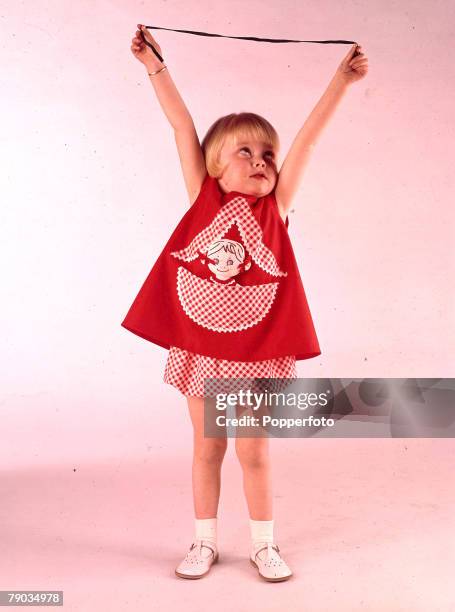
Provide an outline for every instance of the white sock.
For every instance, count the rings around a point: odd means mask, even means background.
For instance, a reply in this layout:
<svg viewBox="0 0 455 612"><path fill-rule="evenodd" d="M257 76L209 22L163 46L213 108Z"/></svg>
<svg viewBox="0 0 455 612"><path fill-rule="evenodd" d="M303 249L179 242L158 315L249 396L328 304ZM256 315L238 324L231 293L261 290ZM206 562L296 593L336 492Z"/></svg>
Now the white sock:
<svg viewBox="0 0 455 612"><path fill-rule="evenodd" d="M200 539L207 540L211 542L216 546L217 542L217 517L212 518L204 519L195 519L195 525L196 539Z"/></svg>
<svg viewBox="0 0 455 612"><path fill-rule="evenodd" d="M274 520L264 521L258 521L250 519L250 524L252 547L254 550L258 548L268 542L273 543L273 536Z"/></svg>

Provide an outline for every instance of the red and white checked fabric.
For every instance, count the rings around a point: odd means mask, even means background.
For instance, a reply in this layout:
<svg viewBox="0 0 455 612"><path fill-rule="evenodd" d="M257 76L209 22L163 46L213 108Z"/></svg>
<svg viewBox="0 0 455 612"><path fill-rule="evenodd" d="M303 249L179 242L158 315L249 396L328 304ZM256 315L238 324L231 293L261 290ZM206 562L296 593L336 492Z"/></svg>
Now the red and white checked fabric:
<svg viewBox="0 0 455 612"><path fill-rule="evenodd" d="M241 389L246 390L264 391L264 383L268 391L277 392L289 385L291 380L297 379L296 361L295 356L291 355L262 361L247 362L218 359L191 352L171 345L168 355L163 378L164 382L174 386L185 395L204 397L204 378L214 379L229 379L224 381L206 381L205 396L213 396L219 393L235 393ZM253 379L267 379L267 381L257 381Z"/></svg>
<svg viewBox="0 0 455 612"><path fill-rule="evenodd" d="M263 243L261 226L254 216L246 199L240 196L224 204L220 211L209 225L197 235L187 247L179 251L170 252L175 257L187 261L191 261L197 258L200 251L205 252L210 243L222 237L233 223L236 222L245 247L256 264L267 273L276 276L287 276L287 272L281 270L272 251Z"/></svg>
<svg viewBox="0 0 455 612"><path fill-rule="evenodd" d="M243 330L255 325L264 318L271 308L279 283L267 283L260 285L243 286L239 284L228 285L217 283L198 277L180 265L177 276L177 290L180 302L186 314L195 322L211 330L219 332L231 332Z"/></svg>

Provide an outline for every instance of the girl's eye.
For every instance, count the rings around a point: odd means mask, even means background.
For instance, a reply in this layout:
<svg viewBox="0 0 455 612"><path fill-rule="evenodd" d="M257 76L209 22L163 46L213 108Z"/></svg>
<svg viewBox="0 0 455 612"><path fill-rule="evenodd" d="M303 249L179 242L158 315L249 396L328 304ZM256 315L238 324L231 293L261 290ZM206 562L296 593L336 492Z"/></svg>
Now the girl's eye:
<svg viewBox="0 0 455 612"><path fill-rule="evenodd" d="M219 259L215 258L214 261L215 265L218 265L219 261Z"/></svg>
<svg viewBox="0 0 455 612"><path fill-rule="evenodd" d="M232 260L228 260L227 263L227 265L233 265L233 261Z"/></svg>
<svg viewBox="0 0 455 612"><path fill-rule="evenodd" d="M273 159L275 156L276 155L272 152L274 151L268 151L264 154ZM242 151L248 151L248 153L251 153L250 149L247 147L243 147L239 150Z"/></svg>

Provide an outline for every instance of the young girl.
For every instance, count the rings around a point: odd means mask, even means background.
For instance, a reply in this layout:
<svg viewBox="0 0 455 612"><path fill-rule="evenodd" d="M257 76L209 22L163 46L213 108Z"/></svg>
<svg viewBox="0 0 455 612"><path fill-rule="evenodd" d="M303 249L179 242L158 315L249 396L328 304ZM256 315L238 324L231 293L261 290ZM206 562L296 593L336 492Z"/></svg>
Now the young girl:
<svg viewBox="0 0 455 612"><path fill-rule="evenodd" d="M192 119L170 76L169 70L143 41L142 35L161 53L160 46L144 26L139 25L131 45L132 53L146 68L160 104L173 129L190 205L148 276L122 324L126 329L169 350L163 381L173 385L185 395L194 431L194 450L192 475L195 517L195 537L188 552L175 571L178 577L195 579L203 577L218 559L217 524L221 466L227 447L227 438L205 438L204 430L204 379L245 377L293 379L297 377L296 360L311 358L321 353L287 230L289 222L287 215L316 141L348 86L367 74L368 60L355 44L339 66L325 93L298 133L279 171L277 167L278 134L267 120L253 113L232 114L216 120L200 144ZM269 581L287 580L293 574L275 545L268 437L236 437L236 452L243 470L243 484L250 517L251 537L250 560L262 578Z"/></svg>

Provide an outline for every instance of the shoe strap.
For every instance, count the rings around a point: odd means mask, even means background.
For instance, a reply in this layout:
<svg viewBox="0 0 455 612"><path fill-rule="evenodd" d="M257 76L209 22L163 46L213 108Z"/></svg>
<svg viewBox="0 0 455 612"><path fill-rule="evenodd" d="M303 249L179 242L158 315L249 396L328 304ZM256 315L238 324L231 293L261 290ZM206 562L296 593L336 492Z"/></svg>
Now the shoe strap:
<svg viewBox="0 0 455 612"><path fill-rule="evenodd" d="M270 555L270 550L273 549L277 551L279 554L280 550L277 544L275 544L267 543L266 545L260 548L255 553L255 559L260 552L264 550L267 550L267 557L271 556Z"/></svg>
<svg viewBox="0 0 455 612"><path fill-rule="evenodd" d="M201 552L201 548L204 547L210 549L212 552L214 557L216 555L216 551L213 547L208 544L204 544L202 540L198 540L198 541L193 542L190 548L190 551L197 546L199 546Z"/></svg>

